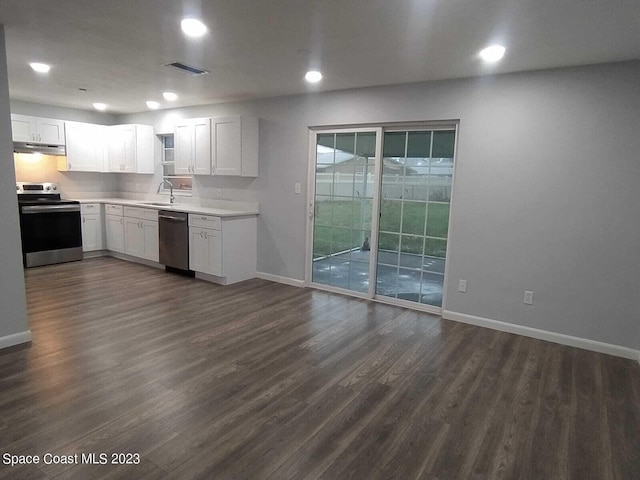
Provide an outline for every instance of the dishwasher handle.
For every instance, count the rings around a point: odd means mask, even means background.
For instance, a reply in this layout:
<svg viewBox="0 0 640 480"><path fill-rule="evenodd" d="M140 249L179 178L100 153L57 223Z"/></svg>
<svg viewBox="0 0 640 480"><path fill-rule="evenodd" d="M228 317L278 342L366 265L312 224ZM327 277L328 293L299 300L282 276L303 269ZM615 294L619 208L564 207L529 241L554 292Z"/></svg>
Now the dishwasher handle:
<svg viewBox="0 0 640 480"><path fill-rule="evenodd" d="M169 215L163 214L159 214L158 217L160 219L164 219L179 222L186 222L187 218L186 217L182 217Z"/></svg>

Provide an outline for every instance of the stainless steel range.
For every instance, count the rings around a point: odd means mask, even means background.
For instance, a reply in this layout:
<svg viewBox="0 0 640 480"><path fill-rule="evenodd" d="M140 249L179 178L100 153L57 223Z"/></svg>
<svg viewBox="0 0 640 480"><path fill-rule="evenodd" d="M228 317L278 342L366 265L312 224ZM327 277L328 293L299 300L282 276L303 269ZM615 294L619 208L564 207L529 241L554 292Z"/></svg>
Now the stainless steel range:
<svg viewBox="0 0 640 480"><path fill-rule="evenodd" d="M17 190L24 266L29 267L74 261L82 259L82 243L80 202L61 199L59 185L55 183L35 183L17 182Z"/></svg>

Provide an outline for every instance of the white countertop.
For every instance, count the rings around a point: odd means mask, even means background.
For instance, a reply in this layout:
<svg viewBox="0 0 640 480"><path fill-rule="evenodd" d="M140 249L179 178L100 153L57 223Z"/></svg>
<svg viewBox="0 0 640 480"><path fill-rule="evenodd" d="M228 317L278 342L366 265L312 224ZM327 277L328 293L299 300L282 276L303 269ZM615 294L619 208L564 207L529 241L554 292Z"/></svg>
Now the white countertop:
<svg viewBox="0 0 640 480"><path fill-rule="evenodd" d="M229 209L206 207L196 205L175 203L171 204L160 202L123 199L121 198L84 198L82 199L76 199L81 203L95 203L112 204L147 208L159 210L170 210L179 212L211 215L221 217L235 217L259 215L259 211L251 209Z"/></svg>

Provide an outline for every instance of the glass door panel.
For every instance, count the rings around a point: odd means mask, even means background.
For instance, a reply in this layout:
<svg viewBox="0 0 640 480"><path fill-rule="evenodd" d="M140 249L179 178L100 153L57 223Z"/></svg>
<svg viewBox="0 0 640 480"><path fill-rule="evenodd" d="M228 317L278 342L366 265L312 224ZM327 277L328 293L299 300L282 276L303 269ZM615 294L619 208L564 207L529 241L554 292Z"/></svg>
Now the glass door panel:
<svg viewBox="0 0 640 480"><path fill-rule="evenodd" d="M375 180L376 132L347 132L318 134L316 138L314 219L313 224L313 247L311 279L313 283L321 284L362 293L368 293L370 280L370 250Z"/></svg>
<svg viewBox="0 0 640 480"><path fill-rule="evenodd" d="M453 172L453 156L455 141L455 130L386 131L383 140L383 153L377 261L376 294L441 307L442 297L448 231L449 209Z"/></svg>

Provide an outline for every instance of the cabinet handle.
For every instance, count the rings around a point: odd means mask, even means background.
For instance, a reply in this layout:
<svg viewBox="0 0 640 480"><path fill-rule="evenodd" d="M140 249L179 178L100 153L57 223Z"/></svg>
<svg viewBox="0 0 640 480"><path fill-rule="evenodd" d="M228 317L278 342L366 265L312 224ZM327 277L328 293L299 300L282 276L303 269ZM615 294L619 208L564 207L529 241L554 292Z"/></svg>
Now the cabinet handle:
<svg viewBox="0 0 640 480"><path fill-rule="evenodd" d="M68 169L70 170L72 168L72 164L70 163L68 163Z"/></svg>
<svg viewBox="0 0 640 480"><path fill-rule="evenodd" d="M205 232L201 231L200 230L200 235L201 239L204 239L203 233Z"/></svg>
<svg viewBox="0 0 640 480"><path fill-rule="evenodd" d="M205 230L204 235L204 239L208 239L208 234Z"/></svg>
<svg viewBox="0 0 640 480"><path fill-rule="evenodd" d="M121 224L123 224L123 218L121 218L120 221Z"/></svg>

